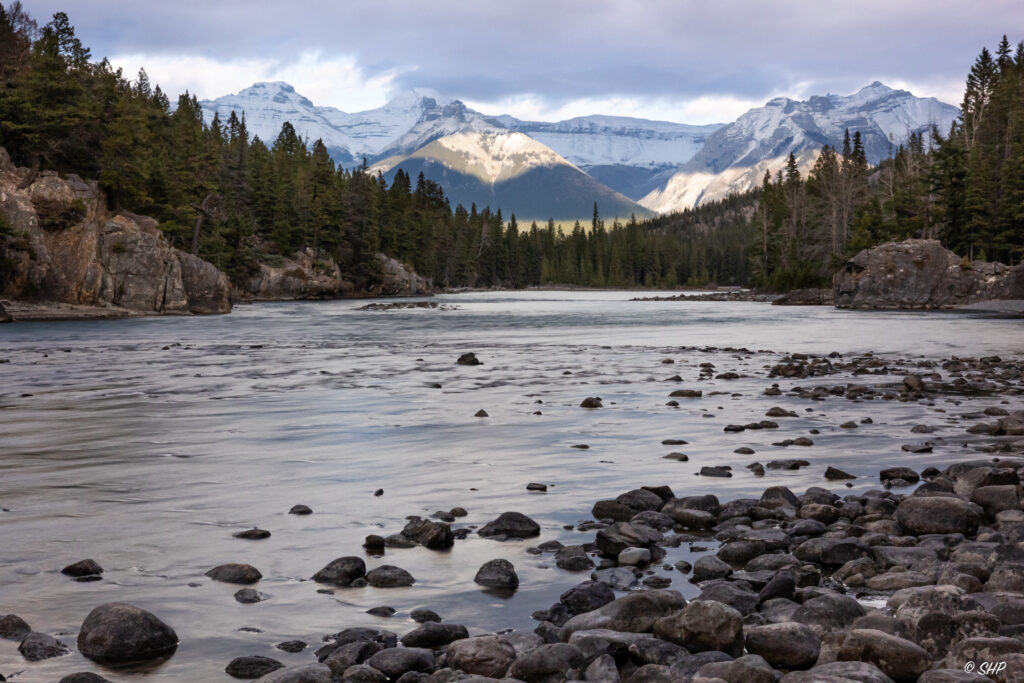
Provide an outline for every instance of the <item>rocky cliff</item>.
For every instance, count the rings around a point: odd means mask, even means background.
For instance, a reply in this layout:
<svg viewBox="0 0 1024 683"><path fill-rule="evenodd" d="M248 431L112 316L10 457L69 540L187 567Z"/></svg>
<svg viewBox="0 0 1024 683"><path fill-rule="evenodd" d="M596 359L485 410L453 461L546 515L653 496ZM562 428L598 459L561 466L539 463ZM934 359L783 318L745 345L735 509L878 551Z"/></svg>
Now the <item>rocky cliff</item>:
<svg viewBox="0 0 1024 683"><path fill-rule="evenodd" d="M361 289L343 276L336 262L329 258L314 256L312 250L306 249L296 253L290 258L281 258L270 263L261 263L259 272L244 283L240 295L253 300L325 299L343 297L372 296L409 296L433 294L435 290L431 279L425 278L406 268L398 260L377 253L381 277L379 283L367 289Z"/></svg>
<svg viewBox="0 0 1024 683"><path fill-rule="evenodd" d="M950 308L991 300L1024 299L1024 265L1009 267L1001 263L967 262L945 248L936 240L911 239L902 242L885 244L859 252L833 277L835 306L841 308L884 309L927 309Z"/></svg>
<svg viewBox="0 0 1024 683"><path fill-rule="evenodd" d="M74 175L63 177L45 171L29 182L29 170L14 168L5 150L0 147L0 207L5 235L0 237L0 294L10 299L124 309L125 313L200 314L226 313L231 309L231 285L226 275L206 261L172 247L163 236L155 220L125 212L114 214L107 211L104 197L95 182L87 182Z"/></svg>

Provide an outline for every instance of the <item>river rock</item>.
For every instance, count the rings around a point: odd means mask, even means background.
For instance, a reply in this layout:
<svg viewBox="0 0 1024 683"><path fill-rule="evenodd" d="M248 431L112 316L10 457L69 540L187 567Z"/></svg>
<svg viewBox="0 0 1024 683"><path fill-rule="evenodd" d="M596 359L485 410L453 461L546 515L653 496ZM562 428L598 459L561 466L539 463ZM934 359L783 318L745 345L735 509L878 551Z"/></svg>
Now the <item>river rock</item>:
<svg viewBox="0 0 1024 683"><path fill-rule="evenodd" d="M522 513L512 511L503 513L499 517L484 525L478 532L479 536L490 537L526 538L539 535L540 527L537 523Z"/></svg>
<svg viewBox="0 0 1024 683"><path fill-rule="evenodd" d="M368 659L366 664L381 672L391 680L395 680L407 672L411 671L428 672L434 668L434 659L430 650L421 648L401 647L394 647L381 650Z"/></svg>
<svg viewBox="0 0 1024 683"><path fill-rule="evenodd" d="M658 620L654 625L655 636L687 648L692 652L719 651L735 656L741 655L743 651L743 617L739 612L725 604L709 600L699 600L690 603L681 611Z"/></svg>
<svg viewBox="0 0 1024 683"><path fill-rule="evenodd" d="M456 362L457 365L472 366L481 365L482 363L476 356L476 354L472 352L468 352L459 356Z"/></svg>
<svg viewBox="0 0 1024 683"><path fill-rule="evenodd" d="M560 630L561 640L567 640L575 631L593 629L608 629L617 631L637 633L651 633L656 620L674 613L686 606L686 602L679 592L671 590L648 590L628 594L592 611L580 614L571 618Z"/></svg>
<svg viewBox="0 0 1024 683"><path fill-rule="evenodd" d="M516 589L519 585L519 579L511 562L504 559L494 559L483 564L475 575L474 582L485 587L512 590Z"/></svg>
<svg viewBox="0 0 1024 683"><path fill-rule="evenodd" d="M454 535L450 525L446 523L417 518L409 521L400 534L430 549L443 549L451 547L454 543Z"/></svg>
<svg viewBox="0 0 1024 683"><path fill-rule="evenodd" d="M362 663L381 650L386 649L383 644L374 640L358 640L338 646L321 661L337 674L344 674L349 667Z"/></svg>
<svg viewBox="0 0 1024 683"><path fill-rule="evenodd" d="M12 614L0 616L0 638L19 641L23 640L32 630L28 623L16 615Z"/></svg>
<svg viewBox="0 0 1024 683"><path fill-rule="evenodd" d="M841 661L849 661L866 662L874 665L895 681L916 681L921 674L931 668L931 658L923 648L909 641L878 630L868 629L855 629L845 635L835 657Z"/></svg>
<svg viewBox="0 0 1024 683"><path fill-rule="evenodd" d="M570 671L581 668L584 663L584 658L581 652L575 647L567 643L554 643L539 646L535 649L520 656L512 663L507 673L507 677L530 683L552 683L566 680L569 676Z"/></svg>
<svg viewBox="0 0 1024 683"><path fill-rule="evenodd" d="M266 530L253 527L253 528L234 533L233 537L246 540L263 540L271 537L271 532Z"/></svg>
<svg viewBox="0 0 1024 683"><path fill-rule="evenodd" d="M150 612L126 603L108 603L94 608L85 619L80 629L77 641L79 651L85 656L96 661L113 663L144 661L166 656L174 652L178 643L178 637L174 630Z"/></svg>
<svg viewBox="0 0 1024 683"><path fill-rule="evenodd" d="M323 664L308 664L306 665L290 666L270 673L258 679L258 683L334 683L335 679L330 668Z"/></svg>
<svg viewBox="0 0 1024 683"><path fill-rule="evenodd" d="M744 632L746 650L751 653L761 655L771 666L787 669L806 669L814 665L818 658L821 648L821 640L809 626L797 623L779 623L760 626L747 627Z"/></svg>
<svg viewBox="0 0 1024 683"><path fill-rule="evenodd" d="M804 601L794 612L792 616L792 621L807 625L820 637L824 637L827 633L843 629L865 613L863 606L854 598L843 595L827 594Z"/></svg>
<svg viewBox="0 0 1024 683"><path fill-rule="evenodd" d="M103 568L94 560L90 559L85 559L66 566L61 571L62 574L75 578L84 578L98 576L104 572Z"/></svg>
<svg viewBox="0 0 1024 683"><path fill-rule="evenodd" d="M836 661L816 666L808 671L795 671L783 676L780 683L893 683L892 679L872 664L865 662L843 661Z"/></svg>
<svg viewBox="0 0 1024 683"><path fill-rule="evenodd" d="M614 659L611 655L605 654L596 658L589 664L584 672L584 678L588 681L600 681L606 683L618 683L621 679Z"/></svg>
<svg viewBox="0 0 1024 683"><path fill-rule="evenodd" d="M406 647L436 649L458 640L468 638L469 634L465 626L456 624L433 622L426 622L404 636L399 641Z"/></svg>
<svg viewBox="0 0 1024 683"><path fill-rule="evenodd" d="M36 662L69 654L70 650L63 642L47 634L36 632L30 632L19 645L18 651L27 661Z"/></svg>
<svg viewBox="0 0 1024 683"><path fill-rule="evenodd" d="M262 574L253 566L246 564L229 563L221 565L207 571L205 575L214 580L222 582L238 584L252 584L256 583L262 579Z"/></svg>
<svg viewBox="0 0 1024 683"><path fill-rule="evenodd" d="M901 501L897 509L896 518L902 527L914 535L962 533L966 536L976 535L980 521L980 516L970 504L958 498L942 496L931 496L927 497L911 496Z"/></svg>
<svg viewBox="0 0 1024 683"><path fill-rule="evenodd" d="M355 580L363 578L366 574L366 566L362 558L351 556L346 556L334 560L319 571L313 577L314 581L345 587L350 586Z"/></svg>
<svg viewBox="0 0 1024 683"><path fill-rule="evenodd" d="M412 586L415 582L415 578L407 571L399 567L392 565L382 565L366 573L365 578L368 584L374 587L381 588L403 587Z"/></svg>
<svg viewBox="0 0 1024 683"><path fill-rule="evenodd" d="M252 604L260 602L266 599L266 596L260 592L250 588L245 588L236 592L233 597L238 602L244 604Z"/></svg>
<svg viewBox="0 0 1024 683"><path fill-rule="evenodd" d="M289 511L289 514L297 515L301 516L305 515L309 515L313 512L311 508L302 504L298 504L291 507Z"/></svg>
<svg viewBox="0 0 1024 683"><path fill-rule="evenodd" d="M570 571L582 571L594 568L594 563L587 554L583 546L575 545L562 547L555 554L555 562L557 567Z"/></svg>
<svg viewBox="0 0 1024 683"><path fill-rule="evenodd" d="M497 636L481 636L457 640L448 645L446 652L448 664L454 669L470 674L493 678L503 678L517 656L515 648L510 644Z"/></svg>
<svg viewBox="0 0 1024 683"><path fill-rule="evenodd" d="M109 680L97 674L90 672L79 672L67 675L61 678L57 683L111 683Z"/></svg>
<svg viewBox="0 0 1024 683"><path fill-rule="evenodd" d="M235 678L242 679L257 679L270 673L284 668L283 664L277 660L268 657L260 656L244 656L233 659L225 669L226 673Z"/></svg>
<svg viewBox="0 0 1024 683"><path fill-rule="evenodd" d="M575 615L593 611L615 600L614 592L609 585L601 581L585 581L563 592L559 600L568 610L571 615Z"/></svg>
<svg viewBox="0 0 1024 683"><path fill-rule="evenodd" d="M441 617L434 611L426 608L415 608L410 613L410 617L417 623L438 622L442 621Z"/></svg>

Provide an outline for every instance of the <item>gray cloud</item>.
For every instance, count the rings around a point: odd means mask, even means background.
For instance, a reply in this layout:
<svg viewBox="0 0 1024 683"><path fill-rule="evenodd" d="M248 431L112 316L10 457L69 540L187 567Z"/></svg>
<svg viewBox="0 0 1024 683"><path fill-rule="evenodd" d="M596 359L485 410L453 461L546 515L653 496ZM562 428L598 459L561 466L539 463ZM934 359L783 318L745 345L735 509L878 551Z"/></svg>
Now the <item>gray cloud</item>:
<svg viewBox="0 0 1024 683"><path fill-rule="evenodd" d="M612 96L682 98L715 95L757 99L807 83L815 91L848 92L878 77L889 77L912 83L961 81L981 46L993 46L1004 32L1024 31L1024 4L1017 0L992 0L978 3L944 0L863 0L855 2L784 0L769 2L724 0L692 1L525 0L507 2L436 0L429 2L382 0L259 2L252 0L177 0L161 2L122 0L28 0L27 7L40 19L63 8L96 56L125 54L198 55L220 60L253 58L291 60L304 51L352 55L368 75L398 70L397 85L430 87L468 99L488 101L533 92L553 105L574 99Z"/></svg>

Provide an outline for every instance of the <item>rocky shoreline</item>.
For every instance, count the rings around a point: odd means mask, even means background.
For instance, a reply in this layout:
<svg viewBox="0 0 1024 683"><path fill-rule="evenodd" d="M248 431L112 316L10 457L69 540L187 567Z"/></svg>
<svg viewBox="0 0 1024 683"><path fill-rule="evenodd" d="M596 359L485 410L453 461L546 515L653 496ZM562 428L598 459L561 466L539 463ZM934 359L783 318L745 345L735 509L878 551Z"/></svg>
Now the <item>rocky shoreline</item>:
<svg viewBox="0 0 1024 683"><path fill-rule="evenodd" d="M711 494L676 497L669 482L656 482L595 501L588 518L571 527L587 539L573 545L544 539L542 526L520 511L493 512L480 526L459 524L468 512L457 506L366 537L362 546L307 574L327 592L410 586L418 579L384 557L404 547L457 555L459 542L472 535L498 543L521 543L527 554L544 558L561 572L579 573L583 580L550 605L536 605L534 632L477 632L471 624L450 623L428 609L412 609L412 628L355 627L324 634L320 642L282 641L275 648L223 662L229 675L268 683L510 681L529 683L596 681L640 683L789 683L1019 681L1024 673L1024 514L1020 476L1024 468L1024 362L999 358L920 360L790 354L765 367L765 403L784 392L799 400L934 402L942 397L957 404L972 397L1001 398L1006 408L993 405L958 416L977 454L941 468L927 464L932 428L922 424L911 431L929 441L908 444L923 458L877 472L877 488L848 493L852 476L834 466L823 470L821 484L798 493L783 485L766 486L758 496L732 499ZM188 627L117 601L95 606L76 635L79 653L113 671L122 662L155 661L171 656ZM27 662L65 656L72 645L11 615L0 616L0 637L16 641ZM259 588L265 574L252 565L229 562L206 570L206 580L238 585L235 601L252 604L269 598ZM474 579L480 589L507 596L522 587L513 562L497 558L481 565ZM797 412L771 405L761 421L724 426L725 431L774 430ZM101 580L104 568L91 557L66 566L62 573L77 581ZM789 458L745 465L754 477L773 469L812 467L807 459ZM666 556L681 545L700 555L692 562L666 563ZM255 528L235 533L242 543L259 542L273 532ZM101 683L106 678L81 672L61 678L61 683ZM731 466L702 467L701 477L732 477ZM701 399L702 391L684 387L668 394L676 400ZM586 397L577 410L606 410L599 397ZM704 362L701 375L729 381L729 375ZM672 585L695 584L700 594L689 600ZM369 612L386 619L398 611L385 603ZM469 352L454 362L467 367L484 364ZM316 512L300 503L288 512L301 518ZM861 382L827 383L830 376L862 377ZM284 654L307 657L307 663L286 665ZM796 448L812 441L802 436L787 441ZM683 439L668 439L662 445L682 448ZM547 486L530 482L528 491L542 493ZM853 431L871 420L840 425ZM714 349L750 355L749 349Z"/></svg>

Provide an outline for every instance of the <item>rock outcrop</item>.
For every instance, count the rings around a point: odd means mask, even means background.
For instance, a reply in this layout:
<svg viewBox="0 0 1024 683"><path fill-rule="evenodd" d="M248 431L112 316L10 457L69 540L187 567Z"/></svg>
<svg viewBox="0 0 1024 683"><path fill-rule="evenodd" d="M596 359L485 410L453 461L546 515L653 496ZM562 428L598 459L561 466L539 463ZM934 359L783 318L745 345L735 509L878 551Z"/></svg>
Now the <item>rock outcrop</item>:
<svg viewBox="0 0 1024 683"><path fill-rule="evenodd" d="M832 289L819 289L812 288L808 289L803 289L793 290L772 301L772 305L830 305L834 303L834 297Z"/></svg>
<svg viewBox="0 0 1024 683"><path fill-rule="evenodd" d="M926 309L949 308L990 300L1024 299L1024 265L1009 267L1001 263L967 262L945 248L936 240L911 239L896 243L887 243L860 252L846 263L834 277L833 285L835 305L840 308L885 309Z"/></svg>
<svg viewBox="0 0 1024 683"><path fill-rule="evenodd" d="M261 263L258 271L244 283L243 296L256 300L330 299L344 297L375 296L413 296L434 294L433 280L421 276L408 269L399 260L377 253L381 277L378 284L367 288L361 288L343 276L336 262L328 257L317 256L308 248L297 252L289 258L280 258L268 263Z"/></svg>
<svg viewBox="0 0 1024 683"><path fill-rule="evenodd" d="M70 174L63 178L52 172L43 172L29 182L29 169L14 169L5 150L0 149L0 208L9 227L10 236L0 242L0 260L4 265L0 287L3 295L15 300L46 301L85 306L114 307L135 313L194 314L226 313L231 310L231 285L226 275L208 262L170 246L155 220L125 212L111 214L97 185Z"/></svg>

